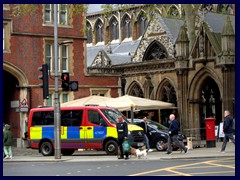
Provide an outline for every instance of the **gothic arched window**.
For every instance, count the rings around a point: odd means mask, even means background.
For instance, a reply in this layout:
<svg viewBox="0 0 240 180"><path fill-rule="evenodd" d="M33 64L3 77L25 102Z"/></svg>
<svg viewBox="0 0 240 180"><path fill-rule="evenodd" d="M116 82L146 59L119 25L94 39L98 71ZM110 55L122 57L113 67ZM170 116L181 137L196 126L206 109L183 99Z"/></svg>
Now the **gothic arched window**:
<svg viewBox="0 0 240 180"><path fill-rule="evenodd" d="M142 36L145 31L145 30L147 26L147 22L148 22L146 17L145 17L143 13L142 13L138 16L137 25L137 33L138 31L137 37L138 37Z"/></svg>
<svg viewBox="0 0 240 180"><path fill-rule="evenodd" d="M138 97L142 97L143 99L144 95L143 97L143 92L140 86L135 82L130 89L128 93L129 95Z"/></svg>
<svg viewBox="0 0 240 180"><path fill-rule="evenodd" d="M173 86L168 82L167 81L163 87L162 93L161 96L161 100L165 102L169 102L175 104L176 108L177 106L177 101L176 92Z"/></svg>
<svg viewBox="0 0 240 180"><path fill-rule="evenodd" d="M92 28L89 22L87 22L87 43L92 43Z"/></svg>
<svg viewBox="0 0 240 180"><path fill-rule="evenodd" d="M132 30L131 21L129 17L129 16L126 15L123 20L124 31L123 36L124 38L128 38L132 37Z"/></svg>
<svg viewBox="0 0 240 180"><path fill-rule="evenodd" d="M118 22L115 17L113 17L110 22L110 40L113 41L111 40L115 40L119 39L119 27Z"/></svg>
<svg viewBox="0 0 240 180"><path fill-rule="evenodd" d="M159 42L155 41L151 43L147 49L144 55L143 60L143 61L150 60L158 60L162 59L167 58L168 54L167 56L167 52L163 45L162 46Z"/></svg>
<svg viewBox="0 0 240 180"><path fill-rule="evenodd" d="M180 15L178 10L175 6L171 6L171 7L168 12L168 15L172 17L179 17Z"/></svg>
<svg viewBox="0 0 240 180"><path fill-rule="evenodd" d="M97 43L100 42L104 41L104 30L103 23L99 20L98 20L95 27L96 29L96 41Z"/></svg>

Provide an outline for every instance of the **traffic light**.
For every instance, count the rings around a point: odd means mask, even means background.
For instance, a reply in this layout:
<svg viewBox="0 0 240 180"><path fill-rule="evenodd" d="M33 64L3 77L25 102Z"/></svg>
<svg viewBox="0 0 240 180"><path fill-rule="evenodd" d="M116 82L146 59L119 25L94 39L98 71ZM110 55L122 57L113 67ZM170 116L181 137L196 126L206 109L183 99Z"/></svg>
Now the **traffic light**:
<svg viewBox="0 0 240 180"><path fill-rule="evenodd" d="M65 91L69 91L69 73L62 73L61 77L62 81L62 90Z"/></svg>
<svg viewBox="0 0 240 180"><path fill-rule="evenodd" d="M78 81L70 81L70 90L73 91L78 91Z"/></svg>
<svg viewBox="0 0 240 180"><path fill-rule="evenodd" d="M40 79L42 79L43 83L42 81L41 87L43 88L43 99L47 99L49 98L49 94L48 81L48 66L47 64L43 64L42 67L37 68L39 69L37 70L42 71L42 75L37 77Z"/></svg>

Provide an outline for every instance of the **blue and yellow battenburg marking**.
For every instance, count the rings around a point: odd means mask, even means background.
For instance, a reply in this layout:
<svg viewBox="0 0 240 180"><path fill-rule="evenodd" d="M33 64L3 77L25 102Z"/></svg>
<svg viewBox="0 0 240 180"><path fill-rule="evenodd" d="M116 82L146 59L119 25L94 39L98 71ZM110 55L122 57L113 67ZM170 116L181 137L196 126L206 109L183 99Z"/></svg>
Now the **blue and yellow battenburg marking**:
<svg viewBox="0 0 240 180"><path fill-rule="evenodd" d="M88 139L98 138L112 137L117 138L117 132L115 127L111 127L93 126L82 126L80 130L78 126L71 126L67 127L65 126L61 126L61 139L79 139L83 138ZM46 127L31 127L30 130L30 139L34 140L35 139L39 139L39 140L43 138L52 139L54 139L54 127L52 126L48 126Z"/></svg>

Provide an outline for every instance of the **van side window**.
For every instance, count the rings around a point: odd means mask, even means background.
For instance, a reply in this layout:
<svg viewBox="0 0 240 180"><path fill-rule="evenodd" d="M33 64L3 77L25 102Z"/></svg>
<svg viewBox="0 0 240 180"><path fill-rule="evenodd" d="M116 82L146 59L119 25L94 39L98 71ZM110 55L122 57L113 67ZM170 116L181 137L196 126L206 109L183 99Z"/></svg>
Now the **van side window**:
<svg viewBox="0 0 240 180"><path fill-rule="evenodd" d="M101 125L104 120L104 118L100 115L98 111L93 110L89 110L88 113L88 118L89 122L94 124Z"/></svg>
<svg viewBox="0 0 240 180"><path fill-rule="evenodd" d="M33 126L42 125L54 125L54 112L52 111L47 111L45 112L34 112L32 120L32 124Z"/></svg>
<svg viewBox="0 0 240 180"><path fill-rule="evenodd" d="M61 126L81 126L82 122L82 118L83 112L82 110L62 110L61 113Z"/></svg>

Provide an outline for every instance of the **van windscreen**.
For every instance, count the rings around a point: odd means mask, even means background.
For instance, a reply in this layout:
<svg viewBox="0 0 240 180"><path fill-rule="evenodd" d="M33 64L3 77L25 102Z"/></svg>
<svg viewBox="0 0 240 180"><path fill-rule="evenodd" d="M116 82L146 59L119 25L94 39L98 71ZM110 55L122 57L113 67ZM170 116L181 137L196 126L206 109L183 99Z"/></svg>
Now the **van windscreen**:
<svg viewBox="0 0 240 180"><path fill-rule="evenodd" d="M111 123L116 124L118 122L118 118L119 116L123 116L123 115L120 111L113 109L103 109L105 110L101 110L105 116Z"/></svg>

